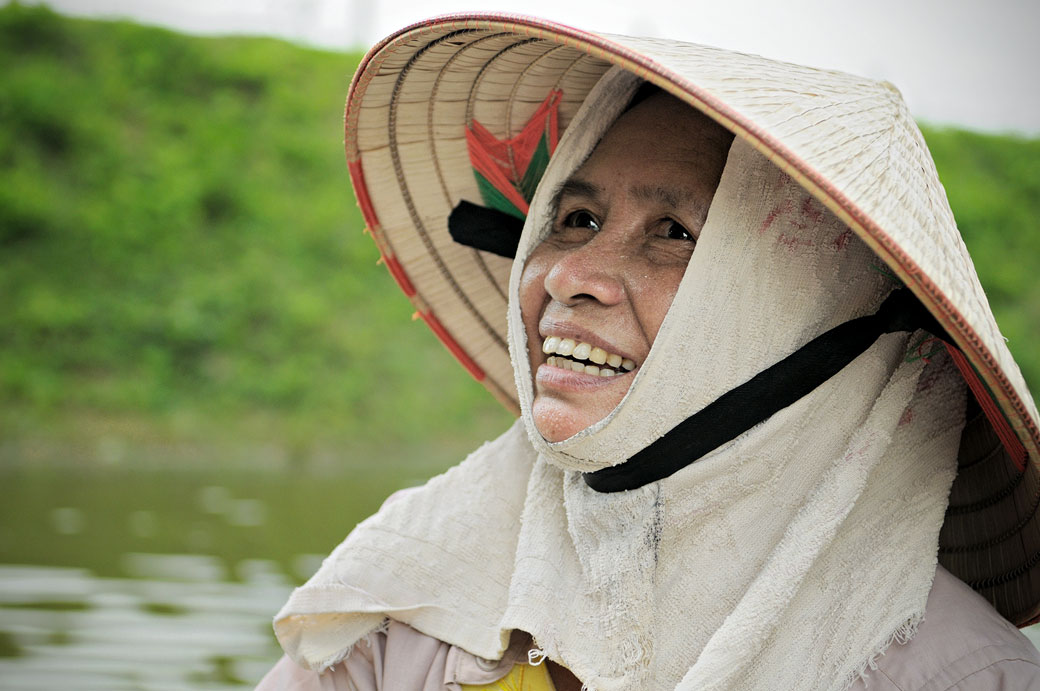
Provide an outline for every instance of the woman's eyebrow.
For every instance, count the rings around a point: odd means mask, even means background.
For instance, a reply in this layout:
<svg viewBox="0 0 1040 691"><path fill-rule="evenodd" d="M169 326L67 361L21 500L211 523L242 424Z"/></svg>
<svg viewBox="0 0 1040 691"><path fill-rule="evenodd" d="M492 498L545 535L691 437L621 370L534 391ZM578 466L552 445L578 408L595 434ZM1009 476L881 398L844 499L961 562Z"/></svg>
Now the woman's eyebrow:
<svg viewBox="0 0 1040 691"><path fill-rule="evenodd" d="M603 195L603 188L599 186L578 178L572 177L560 185L556 190L550 203L554 216L561 200L565 196L571 196L575 197L586 198L594 202L600 202Z"/></svg>

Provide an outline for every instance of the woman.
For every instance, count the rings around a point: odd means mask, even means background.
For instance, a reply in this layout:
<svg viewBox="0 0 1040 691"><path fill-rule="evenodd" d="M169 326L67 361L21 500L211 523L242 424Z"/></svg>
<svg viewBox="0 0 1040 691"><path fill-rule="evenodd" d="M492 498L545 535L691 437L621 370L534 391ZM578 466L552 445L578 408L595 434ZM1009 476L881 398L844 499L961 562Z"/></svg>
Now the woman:
<svg viewBox="0 0 1040 691"><path fill-rule="evenodd" d="M1036 409L997 332L916 128L891 86L686 44L587 34L532 19L457 16L406 29L373 49L356 75L347 108L347 150L359 202L391 272L427 322L473 374L522 415L515 426L448 473L391 501L353 532L279 614L275 629L288 655L262 683L263 688L530 688L653 689L1040 688L1040 657L992 606L1022 625L1040 612L1031 574L1040 546L1036 522L1038 440ZM937 564L936 558L993 602L993 606Z"/></svg>

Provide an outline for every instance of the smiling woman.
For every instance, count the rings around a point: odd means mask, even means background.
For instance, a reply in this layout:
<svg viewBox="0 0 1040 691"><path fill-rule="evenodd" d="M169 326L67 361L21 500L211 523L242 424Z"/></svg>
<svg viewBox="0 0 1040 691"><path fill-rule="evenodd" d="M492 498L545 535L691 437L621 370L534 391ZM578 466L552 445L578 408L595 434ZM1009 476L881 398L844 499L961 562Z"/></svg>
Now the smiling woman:
<svg viewBox="0 0 1040 691"><path fill-rule="evenodd" d="M288 656L265 679L262 688L473 689L958 689L1040 688L1040 656L1014 628L1040 616L1040 550L1037 412L994 322L917 129L892 86L695 45L591 34L533 19L466 14L407 28L374 48L355 77L347 107L347 154L359 202L391 273L427 322L473 376L521 416L511 429L429 484L394 497L349 535L277 615L275 630Z"/></svg>
<svg viewBox="0 0 1040 691"><path fill-rule="evenodd" d="M559 188L552 201L552 230L530 255L522 275L519 296L535 383L533 418L538 431L550 442L562 441L602 419L620 403L652 345L693 252L724 165L732 134L674 97L659 92L620 117L579 170Z"/></svg>

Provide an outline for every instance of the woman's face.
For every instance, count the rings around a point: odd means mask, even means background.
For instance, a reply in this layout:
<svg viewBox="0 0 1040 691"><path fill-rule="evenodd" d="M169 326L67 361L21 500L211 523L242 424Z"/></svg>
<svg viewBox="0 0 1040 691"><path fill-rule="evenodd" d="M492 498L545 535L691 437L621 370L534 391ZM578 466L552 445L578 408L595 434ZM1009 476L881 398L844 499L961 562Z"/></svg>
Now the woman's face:
<svg viewBox="0 0 1040 691"><path fill-rule="evenodd" d="M731 138L728 132L671 96L657 93L626 113L610 128L589 158L559 190L554 201L552 231L528 258L521 278L520 299L535 387L533 414L538 431L550 442L562 441L607 416L621 401L649 351L679 285L698 238L723 169Z"/></svg>

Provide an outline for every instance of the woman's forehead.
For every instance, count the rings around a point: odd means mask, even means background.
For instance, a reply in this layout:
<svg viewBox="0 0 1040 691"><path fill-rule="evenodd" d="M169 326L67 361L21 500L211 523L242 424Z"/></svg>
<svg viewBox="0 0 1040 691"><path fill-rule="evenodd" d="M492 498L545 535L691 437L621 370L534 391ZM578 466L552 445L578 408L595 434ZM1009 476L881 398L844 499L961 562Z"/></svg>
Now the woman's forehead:
<svg viewBox="0 0 1040 691"><path fill-rule="evenodd" d="M622 113L614 123L608 128L599 144L595 147L593 154L605 147L623 145L633 142L642 142L663 156L668 156L671 150L676 156L685 153L728 149L733 137L732 133L690 105L664 92L659 92L641 101L636 105Z"/></svg>
<svg viewBox="0 0 1040 691"><path fill-rule="evenodd" d="M665 93L657 93L624 113L606 132L589 157L554 193L554 202L569 197L604 203L620 195L641 203L672 208L687 208L691 205L706 207L718 183L732 139L729 132L686 104Z"/></svg>

